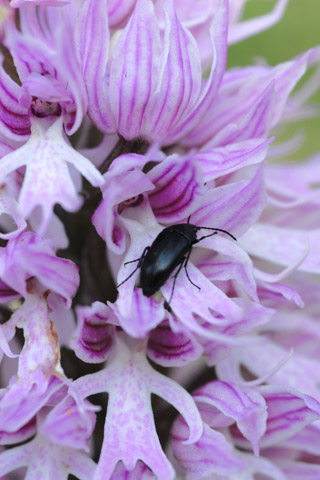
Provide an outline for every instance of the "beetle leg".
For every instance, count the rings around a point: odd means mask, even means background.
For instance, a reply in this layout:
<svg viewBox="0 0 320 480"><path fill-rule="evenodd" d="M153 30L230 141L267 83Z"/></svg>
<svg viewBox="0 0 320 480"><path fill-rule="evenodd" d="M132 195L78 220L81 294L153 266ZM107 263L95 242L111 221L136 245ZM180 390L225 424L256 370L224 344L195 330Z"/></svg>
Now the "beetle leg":
<svg viewBox="0 0 320 480"><path fill-rule="evenodd" d="M170 305L173 295L176 281L177 277L179 274L185 262L185 258L183 257L181 262L174 276L174 279L171 293L170 298L168 304L169 305Z"/></svg>
<svg viewBox="0 0 320 480"><path fill-rule="evenodd" d="M132 263L139 262L141 258L140 256L139 258L134 260L125 262L124 265L131 264Z"/></svg>
<svg viewBox="0 0 320 480"><path fill-rule="evenodd" d="M116 287L117 289L134 275L134 274L141 266L143 260L146 254L150 247L148 245L144 250L140 258L127 262L124 263L124 265L126 265L130 263L139 262L137 266L130 274L127 278L123 280L120 284L116 285Z"/></svg>
<svg viewBox="0 0 320 480"><path fill-rule="evenodd" d="M187 269L187 265L191 254L192 248L190 248L186 258L185 259L184 263L184 267L186 274L187 277L190 283L194 286L200 291L202 289L192 281L190 277Z"/></svg>
<svg viewBox="0 0 320 480"><path fill-rule="evenodd" d="M150 248L148 245L144 250L141 256L137 259L130 261L124 263L124 266L125 265L136 262L140 262L137 268L140 268L141 266L142 261L144 258L147 252Z"/></svg>
<svg viewBox="0 0 320 480"><path fill-rule="evenodd" d="M125 277L125 281L124 279L120 284L116 285L116 287L117 289L128 280L130 279L139 268L139 264L130 274L126 279Z"/></svg>

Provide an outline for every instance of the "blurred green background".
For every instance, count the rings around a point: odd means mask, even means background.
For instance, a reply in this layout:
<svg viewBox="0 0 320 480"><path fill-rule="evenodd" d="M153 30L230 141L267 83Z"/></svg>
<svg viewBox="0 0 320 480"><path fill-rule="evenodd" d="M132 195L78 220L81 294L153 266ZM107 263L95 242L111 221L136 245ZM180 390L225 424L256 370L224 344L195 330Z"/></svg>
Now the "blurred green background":
<svg viewBox="0 0 320 480"><path fill-rule="evenodd" d="M287 9L281 21L273 27L261 33L235 45L230 46L228 54L228 67L243 66L256 63L257 58L264 58L271 66L283 62L312 47L320 45L320 0L290 0ZM287 140L298 131L302 131L305 135L304 144L294 153L290 155L290 160L298 160L309 156L320 149L320 117L315 117L292 123L281 129L276 131L277 142ZM270 11L276 2L272 0L251 0L247 3L243 18L250 18ZM320 90L309 101L318 104L320 110ZM311 72L305 78L310 76Z"/></svg>

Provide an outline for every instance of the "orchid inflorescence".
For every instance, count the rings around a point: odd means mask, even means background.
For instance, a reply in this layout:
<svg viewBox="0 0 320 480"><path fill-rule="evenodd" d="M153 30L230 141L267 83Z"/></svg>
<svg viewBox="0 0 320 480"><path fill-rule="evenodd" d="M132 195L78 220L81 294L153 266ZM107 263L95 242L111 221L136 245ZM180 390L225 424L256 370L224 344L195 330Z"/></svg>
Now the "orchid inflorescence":
<svg viewBox="0 0 320 480"><path fill-rule="evenodd" d="M1 371L0 410L0 478L5 479L157 480L246 479L299 480L320 478L320 329L319 323L320 225L320 154L299 163L280 163L295 148L296 140L274 144L278 129L293 118L298 119L318 112L309 102L308 85L318 86L319 46L275 67L259 64L243 68L226 69L227 47L274 25L282 18L288 0L278 0L269 14L242 21L246 0L10 0L2 2L0 89L0 347ZM149 295L139 275L146 250L160 257L152 242L161 237L161 258L176 260L179 271L161 272L161 263L148 256L148 265L156 268L162 280ZM172 247L181 223L209 229L183 238L188 248L181 254ZM307 83L295 88L307 70L312 73Z"/></svg>

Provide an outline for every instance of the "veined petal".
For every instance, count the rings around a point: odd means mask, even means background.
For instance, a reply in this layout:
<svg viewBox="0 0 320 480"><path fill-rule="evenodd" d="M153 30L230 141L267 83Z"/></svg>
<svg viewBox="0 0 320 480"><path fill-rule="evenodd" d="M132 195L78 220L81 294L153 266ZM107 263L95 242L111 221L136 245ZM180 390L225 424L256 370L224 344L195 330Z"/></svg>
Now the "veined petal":
<svg viewBox="0 0 320 480"><path fill-rule="evenodd" d="M113 52L110 68L109 98L112 111L117 126L118 132L128 140L140 136L143 118L152 90L153 92L159 75L160 45L160 36L151 0L138 0L133 14L128 24L116 42Z"/></svg>
<svg viewBox="0 0 320 480"><path fill-rule="evenodd" d="M161 64L158 83L156 89L147 106L143 130L148 138L160 138L167 142L166 137L177 126L192 112L199 97L201 86L201 67L199 51L195 40L188 30L184 29L177 17L174 9L172 0L167 0L165 4L166 20L165 25Z"/></svg>
<svg viewBox="0 0 320 480"><path fill-rule="evenodd" d="M139 196L143 202L142 194L154 189L154 186L146 174L145 174L138 168L133 167L117 174L117 169L110 170L104 175L105 183L103 187L103 199L96 210L92 218L92 222L100 236L105 240L109 249L118 255L124 252L126 241L125 229L122 224L120 215L120 211L126 207L140 202ZM117 158L125 164L127 157L134 157L132 160L136 158L140 168L143 166L144 157L132 154Z"/></svg>
<svg viewBox="0 0 320 480"><path fill-rule="evenodd" d="M280 469L271 461L261 456L257 458L254 455L238 451L237 452L237 456L243 463L245 465L243 474L245 479L251 480L255 480L259 474L268 477L272 480L289 480ZM239 476L236 474L231 480L238 480Z"/></svg>
<svg viewBox="0 0 320 480"><path fill-rule="evenodd" d="M7 393L0 400L1 419L0 426L0 430L10 433L15 432L30 422L40 410L47 403L51 396L61 388L61 381L58 381L57 378L52 377L48 383L46 390L43 392L38 392L36 388L32 388L32 382L29 378L19 382L12 383Z"/></svg>
<svg viewBox="0 0 320 480"><path fill-rule="evenodd" d="M290 228L286 228L260 223L252 226L240 241L241 246L250 254L268 261L272 263L276 263L287 267L295 264L297 260L305 254L307 247L309 251L302 263L296 267L298 270L315 273L320 273L320 258L319 253L320 229L310 230L301 230ZM268 242L263 241L268 237Z"/></svg>
<svg viewBox="0 0 320 480"><path fill-rule="evenodd" d="M251 303L245 302L242 306L244 310L243 313L243 317L239 320L229 325L215 328L222 338L212 339L210 337L210 332L202 340L200 336L198 338L204 349L204 353L207 363L211 366L215 365L220 378L232 382L237 382L240 378L231 376L226 376L224 369L221 375L220 374L221 367L224 363L224 359L232 358L232 353L237 344L234 343L232 352L231 349L232 345L227 343L223 338L225 336L236 339L269 323L276 311L256 303ZM228 360L226 360L227 365L226 370L229 367ZM266 373L264 369L262 373Z"/></svg>
<svg viewBox="0 0 320 480"><path fill-rule="evenodd" d="M13 432L6 432L4 431L0 432L0 445L12 445L24 442L35 435L37 432L36 419L34 416L27 424L23 425L20 429Z"/></svg>
<svg viewBox="0 0 320 480"><path fill-rule="evenodd" d="M208 80L204 83L197 103L193 111L174 131L170 136L168 143L172 143L183 136L194 130L196 126L206 114L206 113L213 102L218 90L225 71L227 52L227 41L228 3L224 0L219 0L219 4L212 22L210 29L213 51L211 68Z"/></svg>
<svg viewBox="0 0 320 480"><path fill-rule="evenodd" d="M245 465L233 454L233 449L232 444L228 443L224 435L209 428L208 425L204 424L204 432L200 439L195 443L191 445L185 445L183 441L186 437L186 426L180 417L174 426L173 433L173 450L176 457L187 473L186 480L198 480L201 478L210 478L213 474L213 477L232 478L233 474L241 476L241 472Z"/></svg>
<svg viewBox="0 0 320 480"><path fill-rule="evenodd" d="M265 158L267 154L270 141L261 138L257 138L237 143L232 143L223 147L211 149L209 145L196 154L196 158L202 168L204 181L207 182L222 176L233 172L246 166L262 162Z"/></svg>
<svg viewBox="0 0 320 480"><path fill-rule="evenodd" d="M235 377L235 373L238 369L239 364L241 364L257 377L260 377L271 371L271 375L269 381L279 386L284 385L300 390L316 398L320 398L318 385L320 380L320 374L317 368L317 360L295 353L288 359L288 350L278 345L274 342L264 339L262 348L258 345L252 345L242 351L235 351L233 356L220 363L217 367L219 377L225 380L234 382L243 381L241 377ZM275 371L272 371L277 364L282 366ZM285 363L281 365L286 357L287 358Z"/></svg>
<svg viewBox="0 0 320 480"><path fill-rule="evenodd" d="M192 332L210 338L211 334L214 335L210 330L202 327L200 323L205 321L214 326L223 326L227 323L229 324L240 318L242 312L238 305L221 290L208 280L204 276L200 271L189 262L187 267L189 276L192 280L200 289L199 291L192 285L187 277L186 273L181 271L176 280L175 289L170 304L173 311L181 323ZM170 278L160 289L168 302L171 296L174 278Z"/></svg>
<svg viewBox="0 0 320 480"><path fill-rule="evenodd" d="M62 6L68 3L70 1L68 0L11 0L9 5L13 8L18 8L27 3L32 3L36 5L57 6Z"/></svg>
<svg viewBox="0 0 320 480"><path fill-rule="evenodd" d="M121 327L131 336L135 338L143 338L153 329L159 325L164 318L165 312L163 305L152 297L148 297L144 296L141 289L134 288L132 302L126 308L125 299L121 294L120 302L118 301L114 304L110 304L117 316Z"/></svg>
<svg viewBox="0 0 320 480"><path fill-rule="evenodd" d="M15 327L14 322L9 321L2 325L0 325L0 364L4 353L7 357L11 358L15 358L19 356L19 355L12 352L9 345L9 341L12 340L15 334Z"/></svg>
<svg viewBox="0 0 320 480"><path fill-rule="evenodd" d="M0 59L1 66L0 69L0 131L7 139L19 141L27 139L30 133L30 121L28 113L28 109L20 105L21 88L17 83L13 81L5 71L2 65L3 59L1 54Z"/></svg>
<svg viewBox="0 0 320 480"><path fill-rule="evenodd" d="M263 180L263 164L254 170L254 174L249 181L243 180L230 184L221 186L208 190L203 199L199 208L192 214L192 221L198 225L222 228L230 232L237 237L243 234L251 225L255 223L260 216L266 202L265 190Z"/></svg>
<svg viewBox="0 0 320 480"><path fill-rule="evenodd" d="M230 143L238 142L242 140L258 137L266 136L271 126L271 119L272 111L275 101L275 83L273 80L254 98L252 92L238 104L238 111L234 108L230 108L229 112L225 115L221 114L220 119L220 125L217 125L217 130L213 136L212 143L217 146L224 146Z"/></svg>
<svg viewBox="0 0 320 480"><path fill-rule="evenodd" d="M196 127L183 141L186 146L202 145L210 141L212 146L223 146L227 144L260 136L266 136L269 130L277 124L290 94L297 83L306 70L309 59L313 53L307 52L291 61L280 64L275 67L251 67L244 69L231 70L226 73L218 93L209 110Z"/></svg>
<svg viewBox="0 0 320 480"><path fill-rule="evenodd" d="M258 287L259 297L262 301L265 299L270 299L274 296L275 302L279 301L279 294L285 299L296 304L299 307L303 309L304 303L301 297L297 291L290 286L278 283L270 283L258 280Z"/></svg>
<svg viewBox="0 0 320 480"><path fill-rule="evenodd" d="M112 343L112 326L109 322L109 317L113 317L112 312L106 305L100 302L95 302L89 307L77 307L77 317L78 319L77 328L72 337L70 346L73 348L77 356L84 361L90 363L99 363L105 361L108 357Z"/></svg>
<svg viewBox="0 0 320 480"><path fill-rule="evenodd" d="M259 387L260 392L264 397L267 405L268 411L267 429L265 434L261 441L261 447L265 447L276 444L285 439L289 438L304 428L304 426L318 419L320 415L320 403L308 395L304 395L299 392L292 389L280 386L268 385Z"/></svg>
<svg viewBox="0 0 320 480"><path fill-rule="evenodd" d="M219 409L225 415L234 419L239 429L242 433L252 444L255 455L259 456L259 441L266 431L267 409L266 403L262 395L253 389L246 388L241 388L233 384L219 381L213 381L196 390L193 396L197 402L205 403L207 405L211 405Z"/></svg>
<svg viewBox="0 0 320 480"><path fill-rule="evenodd" d="M75 30L75 40L78 59L82 69L88 96L88 114L93 122L101 131L106 132L115 131L115 122L110 110L107 87L107 78L108 74L107 69L109 53L109 42L110 38L108 22L107 5L107 0L87 0L82 2L76 21ZM109 16L112 5L108 1ZM127 2L118 2L118 4L123 3Z"/></svg>
<svg viewBox="0 0 320 480"><path fill-rule="evenodd" d="M26 298L28 295L26 282L30 277L34 276L47 288L60 295L65 301L66 306L70 307L72 298L75 294L79 284L79 278L78 269L74 263L69 260L61 258L55 256L51 243L47 240L45 241L38 237L34 233L30 232L22 232L19 236L14 239L9 240L4 250L5 254L5 259L1 268L1 276L4 282L21 295Z"/></svg>
<svg viewBox="0 0 320 480"><path fill-rule="evenodd" d="M295 435L281 444L285 448L292 448L309 453L316 456L320 456L320 431L319 427L317 423L313 424L308 424L305 428Z"/></svg>
<svg viewBox="0 0 320 480"><path fill-rule="evenodd" d="M231 258L233 263L235 264L235 268L240 286L251 296L252 300L258 301L256 290L256 284L253 271L253 264L250 258L242 248L241 248L232 240L227 239L222 236L216 235L202 240L199 246L205 248L209 248L219 253L224 256ZM215 274L214 269L214 264L216 259L218 264L222 262L221 256L219 259L214 258L212 262L213 271L209 273L209 278L214 278ZM223 265L218 265L218 269L223 269ZM223 279L223 272L220 273L220 278ZM206 262L208 268L208 262Z"/></svg>
<svg viewBox="0 0 320 480"><path fill-rule="evenodd" d="M135 6L136 0L128 0L124 2L121 0L108 0L108 12L109 22L110 28L117 28L122 27L125 22L132 13Z"/></svg>
<svg viewBox="0 0 320 480"><path fill-rule="evenodd" d="M202 353L202 348L198 342L191 335L184 332L175 332L171 330L169 321L166 320L157 327L151 331L148 343L148 355L154 362L166 367L175 366L179 367L198 359Z"/></svg>
<svg viewBox="0 0 320 480"><path fill-rule="evenodd" d="M148 175L155 187L154 191L150 192L148 197L152 208L155 215L160 222L171 224L178 223L186 218L198 205L201 200L201 195L204 190L202 175L197 165L196 160L192 154L184 158L174 155L169 157L151 170Z"/></svg>
<svg viewBox="0 0 320 480"><path fill-rule="evenodd" d="M20 9L20 30L13 26L7 31L6 44L9 48L14 60L22 85L20 100L23 106L31 109L36 116L46 116L62 114L67 132L71 135L79 128L87 108L87 96L81 70L75 54L72 26L70 19L67 14L67 9L40 7L38 12L35 5L29 5ZM48 108L43 108L47 102L53 102Z"/></svg>

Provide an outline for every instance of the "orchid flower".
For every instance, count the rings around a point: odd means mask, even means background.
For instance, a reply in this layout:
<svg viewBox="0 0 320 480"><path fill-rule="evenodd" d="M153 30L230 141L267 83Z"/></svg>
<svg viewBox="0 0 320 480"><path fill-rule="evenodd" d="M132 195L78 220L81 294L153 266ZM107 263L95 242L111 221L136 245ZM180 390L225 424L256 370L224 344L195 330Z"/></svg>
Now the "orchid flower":
<svg viewBox="0 0 320 480"><path fill-rule="evenodd" d="M319 153L298 164L281 162L283 156L290 155L302 140L299 132L287 142L280 144L276 136L286 123L319 113L309 100L318 87L320 48L316 46L274 66L263 64L227 69L228 46L257 34L279 22L285 13L288 0L277 0L265 15L248 18L244 11L247 0L127 0L10 0L1 2L0 131L0 478L68 480L70 474L82 480L256 479L293 480L320 478L319 276L320 272ZM144 295L146 262L153 272L147 286L161 286L150 296ZM177 237L177 250L166 247L173 234ZM181 224L195 232L194 236L179 233ZM171 260L171 267L162 266L157 259ZM164 281L152 284L153 274ZM161 234L161 248L153 246ZM308 80L299 84L306 71Z"/></svg>

